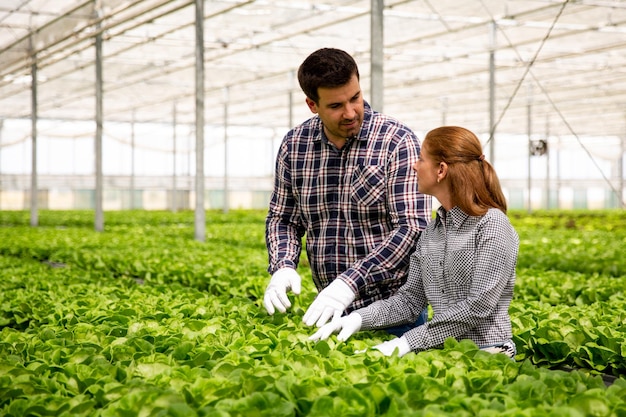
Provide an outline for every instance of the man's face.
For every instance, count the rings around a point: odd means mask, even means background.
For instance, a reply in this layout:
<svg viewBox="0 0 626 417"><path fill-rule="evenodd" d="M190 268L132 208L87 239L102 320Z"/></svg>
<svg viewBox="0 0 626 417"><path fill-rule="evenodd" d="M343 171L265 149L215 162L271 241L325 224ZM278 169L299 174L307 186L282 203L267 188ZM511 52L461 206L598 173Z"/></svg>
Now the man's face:
<svg viewBox="0 0 626 417"><path fill-rule="evenodd" d="M317 104L307 97L306 101L312 113L318 114L323 123L326 136L332 141L342 141L359 133L363 121L364 111L364 103L358 77L354 74L350 81L346 84L342 86L333 88L318 88L319 100Z"/></svg>

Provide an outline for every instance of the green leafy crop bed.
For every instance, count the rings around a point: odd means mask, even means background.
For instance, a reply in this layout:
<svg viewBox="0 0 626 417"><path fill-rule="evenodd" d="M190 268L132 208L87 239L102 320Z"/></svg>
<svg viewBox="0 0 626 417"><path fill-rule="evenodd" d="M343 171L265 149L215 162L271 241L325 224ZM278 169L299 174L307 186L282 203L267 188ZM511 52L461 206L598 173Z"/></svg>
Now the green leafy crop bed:
<svg viewBox="0 0 626 417"><path fill-rule="evenodd" d="M333 337L317 344L306 341L313 330L302 324L303 311L316 296L305 264L300 269L306 283L290 314L267 315L260 302L267 279L264 240L264 211L207 212L207 242L196 242L193 237L193 212L106 212L104 233L93 230L93 213L41 211L37 228L30 227L28 212L0 212L0 416L404 416L626 416L626 211L592 211L509 213L521 239L516 292L511 311L518 354L515 361L480 351L471 342L448 340L443 349L388 358L373 350L355 354L390 337L384 332L362 332L342 344Z"/></svg>

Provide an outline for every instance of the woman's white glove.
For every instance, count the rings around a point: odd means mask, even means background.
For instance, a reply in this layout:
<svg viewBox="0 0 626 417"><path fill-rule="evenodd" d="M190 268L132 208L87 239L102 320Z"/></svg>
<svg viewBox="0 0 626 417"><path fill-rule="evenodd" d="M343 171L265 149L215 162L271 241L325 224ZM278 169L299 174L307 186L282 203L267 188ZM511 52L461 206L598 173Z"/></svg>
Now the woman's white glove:
<svg viewBox="0 0 626 417"><path fill-rule="evenodd" d="M291 290L294 294L299 295L301 290L301 278L294 268L287 267L283 267L274 272L268 285L265 291L263 303L268 313L272 315L276 309L284 313L287 309L291 307L291 303L287 295L287 291Z"/></svg>
<svg viewBox="0 0 626 417"><path fill-rule="evenodd" d="M398 356L401 357L410 352L411 349L407 340L403 335L402 337L396 338L386 341L381 344L375 346L372 348L378 350L386 356L392 356L395 350L398 349Z"/></svg>
<svg viewBox="0 0 626 417"><path fill-rule="evenodd" d="M327 287L321 291L306 312L303 318L304 323L309 327L315 323L318 327L322 327L329 319L335 320L340 318L345 310L355 299L355 295L351 288L344 282L340 279L334 279Z"/></svg>
<svg viewBox="0 0 626 417"><path fill-rule="evenodd" d="M312 341L324 340L334 333L339 332L337 339L340 341L345 341L352 335L360 330L362 322L362 317L357 313L353 312L347 316L344 316L336 320L333 320L323 326L315 333L308 338Z"/></svg>

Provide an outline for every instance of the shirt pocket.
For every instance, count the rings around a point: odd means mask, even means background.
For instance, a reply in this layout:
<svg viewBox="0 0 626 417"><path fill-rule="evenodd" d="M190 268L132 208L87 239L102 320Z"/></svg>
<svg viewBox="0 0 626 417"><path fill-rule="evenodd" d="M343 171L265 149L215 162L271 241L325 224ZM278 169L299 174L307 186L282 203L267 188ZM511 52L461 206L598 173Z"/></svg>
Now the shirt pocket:
<svg viewBox="0 0 626 417"><path fill-rule="evenodd" d="M448 270L447 275L447 279L450 287L454 292L457 301L465 299L469 296L470 290L473 283L474 267L474 261L475 251L463 249L450 252L446 264Z"/></svg>
<svg viewBox="0 0 626 417"><path fill-rule="evenodd" d="M436 304L440 304L443 299L444 289L442 261L442 257L437 253L424 253L420 255L414 253L411 258L409 277L412 283L416 281L414 277L417 273L420 278L419 282L423 287L427 298L431 304L436 300L440 300Z"/></svg>
<svg viewBox="0 0 626 417"><path fill-rule="evenodd" d="M385 175L383 166L373 165L364 165L357 168L353 174L351 181L351 198L358 204L366 207L384 205L385 195Z"/></svg>

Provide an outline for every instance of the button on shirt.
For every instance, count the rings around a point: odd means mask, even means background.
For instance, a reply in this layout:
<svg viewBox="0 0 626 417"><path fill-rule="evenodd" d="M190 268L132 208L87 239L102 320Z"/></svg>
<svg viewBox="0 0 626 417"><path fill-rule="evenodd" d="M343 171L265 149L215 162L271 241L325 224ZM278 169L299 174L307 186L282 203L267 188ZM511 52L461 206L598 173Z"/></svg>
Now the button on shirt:
<svg viewBox="0 0 626 417"><path fill-rule="evenodd" d="M411 130L396 120L374 111L365 103L364 119L359 134L338 149L324 137L322 121L316 115L290 131L283 140L277 156L275 182L266 223L266 241L268 249L270 274L282 267L297 267L301 250L301 239L306 233L306 250L314 282L319 291L336 278L340 277L355 291L356 297L348 311L390 296L406 281L410 255L414 250L420 230L424 229L432 213L431 197L417 192L417 178L412 166L419 155L419 141Z"/></svg>
<svg viewBox="0 0 626 417"><path fill-rule="evenodd" d="M483 216L469 216L457 207L447 212L440 207L435 219L422 234L415 251L411 256L409 276L406 284L391 298L377 302L357 312L362 316L362 330L388 327L397 324L415 322L420 312L430 303L434 314L430 321L406 332L405 336L412 350L418 351L442 346L446 338L469 339L482 346L504 342L512 337L510 317L507 311L512 300L519 243L519 238L505 214L501 210L492 208Z"/></svg>

